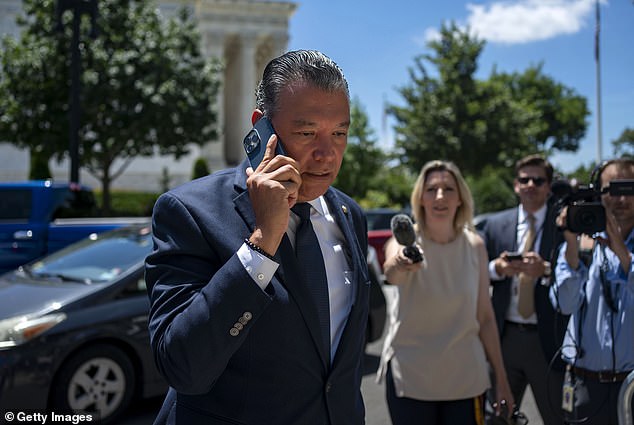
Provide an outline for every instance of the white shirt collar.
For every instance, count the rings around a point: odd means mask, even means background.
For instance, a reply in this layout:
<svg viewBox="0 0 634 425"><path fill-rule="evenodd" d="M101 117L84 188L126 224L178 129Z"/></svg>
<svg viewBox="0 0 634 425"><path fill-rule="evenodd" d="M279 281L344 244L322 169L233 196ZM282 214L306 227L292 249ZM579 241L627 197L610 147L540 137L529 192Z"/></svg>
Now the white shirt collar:
<svg viewBox="0 0 634 425"><path fill-rule="evenodd" d="M540 209L536 211L533 215L535 218L535 228L540 229L544 222L546 217L547 207L545 203ZM522 205L520 203L518 210L518 224L524 224L528 221L525 220L529 213L525 211Z"/></svg>
<svg viewBox="0 0 634 425"><path fill-rule="evenodd" d="M327 203L323 195L308 202L321 216L327 215L329 211Z"/></svg>

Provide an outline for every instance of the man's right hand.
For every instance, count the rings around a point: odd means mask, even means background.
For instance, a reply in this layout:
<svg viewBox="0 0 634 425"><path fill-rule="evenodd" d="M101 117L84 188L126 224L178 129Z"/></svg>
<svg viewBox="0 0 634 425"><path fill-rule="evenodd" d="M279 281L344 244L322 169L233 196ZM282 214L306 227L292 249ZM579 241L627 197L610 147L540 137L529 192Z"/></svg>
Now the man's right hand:
<svg viewBox="0 0 634 425"><path fill-rule="evenodd" d="M292 158L288 156L274 154L278 136L272 135L267 143L265 153L262 161L254 171L251 167L247 167L247 188L256 220L256 227L249 240L273 256L276 251L288 226L290 208L296 203L301 182L301 176L298 163Z"/></svg>
<svg viewBox="0 0 634 425"><path fill-rule="evenodd" d="M558 228L563 229L563 233L566 244L566 248L565 257L568 264L573 270L577 269L579 265L579 234L571 232L567 227L567 213L568 207L566 206L560 212L556 219L556 224Z"/></svg>

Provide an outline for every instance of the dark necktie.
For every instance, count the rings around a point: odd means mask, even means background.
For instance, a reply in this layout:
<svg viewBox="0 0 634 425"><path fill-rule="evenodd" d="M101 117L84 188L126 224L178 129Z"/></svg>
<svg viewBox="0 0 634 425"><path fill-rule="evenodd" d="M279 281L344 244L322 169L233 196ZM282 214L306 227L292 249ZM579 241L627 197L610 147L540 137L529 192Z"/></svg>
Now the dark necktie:
<svg viewBox="0 0 634 425"><path fill-rule="evenodd" d="M330 318L328 285L326 272L323 257L317 237L314 231L310 218L310 204L306 203L298 203L292 209L301 219L296 231L296 236L295 251L299 266L304 273L305 281L316 305L319 318L321 332L324 345L328 354L330 353Z"/></svg>

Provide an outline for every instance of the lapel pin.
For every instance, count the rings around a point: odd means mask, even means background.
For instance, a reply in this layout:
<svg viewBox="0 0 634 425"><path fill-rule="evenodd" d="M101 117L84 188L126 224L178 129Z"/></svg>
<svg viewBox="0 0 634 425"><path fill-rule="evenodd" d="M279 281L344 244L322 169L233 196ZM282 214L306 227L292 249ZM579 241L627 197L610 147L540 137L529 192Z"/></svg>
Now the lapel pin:
<svg viewBox="0 0 634 425"><path fill-rule="evenodd" d="M347 215L348 213L348 209L346 205L342 205L341 208L344 214Z"/></svg>

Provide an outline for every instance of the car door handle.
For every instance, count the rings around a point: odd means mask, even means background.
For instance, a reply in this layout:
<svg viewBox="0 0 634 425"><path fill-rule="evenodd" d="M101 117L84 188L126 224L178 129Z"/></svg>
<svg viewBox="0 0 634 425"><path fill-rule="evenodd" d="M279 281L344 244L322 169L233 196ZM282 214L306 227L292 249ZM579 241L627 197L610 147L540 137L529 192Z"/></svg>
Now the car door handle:
<svg viewBox="0 0 634 425"><path fill-rule="evenodd" d="M13 233L13 238L16 240L29 240L33 238L33 231L31 230L20 230Z"/></svg>

